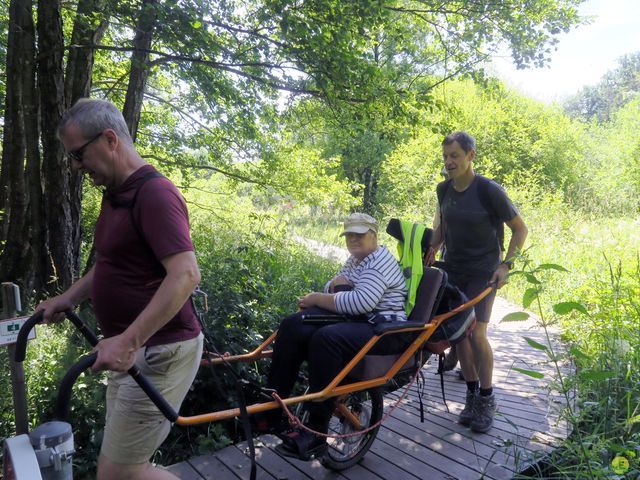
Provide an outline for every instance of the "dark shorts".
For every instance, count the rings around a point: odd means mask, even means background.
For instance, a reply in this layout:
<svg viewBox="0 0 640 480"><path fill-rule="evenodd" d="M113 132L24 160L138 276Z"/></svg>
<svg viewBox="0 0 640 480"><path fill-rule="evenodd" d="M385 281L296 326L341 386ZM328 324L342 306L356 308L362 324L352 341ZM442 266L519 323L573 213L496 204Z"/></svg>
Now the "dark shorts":
<svg viewBox="0 0 640 480"><path fill-rule="evenodd" d="M456 286L465 293L470 300L482 292L487 287L490 277L482 276L472 276L448 273L448 281ZM477 322L488 323L490 319L493 305L496 294L495 288L491 293L478 303L474 307Z"/></svg>

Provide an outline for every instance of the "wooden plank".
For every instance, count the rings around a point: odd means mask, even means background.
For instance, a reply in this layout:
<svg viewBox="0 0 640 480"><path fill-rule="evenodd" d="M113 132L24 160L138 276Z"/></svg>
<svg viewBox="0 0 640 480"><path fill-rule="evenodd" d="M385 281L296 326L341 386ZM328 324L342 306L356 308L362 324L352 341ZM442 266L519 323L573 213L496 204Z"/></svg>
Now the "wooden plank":
<svg viewBox="0 0 640 480"><path fill-rule="evenodd" d="M213 455L202 455L204 456L194 457L187 461L169 467L169 471L183 480L199 480L203 479L210 480L239 480L240 477L237 476Z"/></svg>
<svg viewBox="0 0 640 480"><path fill-rule="evenodd" d="M264 449L270 451L270 460L276 465L276 458L279 465L288 464L287 471L295 472L295 476L293 473L288 478L292 480L297 479L314 479L321 480L346 479L339 473L333 472L326 469L322 466L318 460L314 460L307 462L292 458L283 456L276 452L275 447L281 442L278 438L272 435L264 435L259 438L264 445Z"/></svg>
<svg viewBox="0 0 640 480"><path fill-rule="evenodd" d="M249 457L235 445L232 445L216 452L215 457L225 466L240 478L248 480L250 478L251 466L251 462ZM275 477L261 467L259 463L258 464L256 480L273 480ZM261 448L256 448L256 460L261 456Z"/></svg>
<svg viewBox="0 0 640 480"><path fill-rule="evenodd" d="M182 480L201 480L206 477L202 476L189 462L190 461L185 461L168 467L165 469Z"/></svg>
<svg viewBox="0 0 640 480"><path fill-rule="evenodd" d="M482 444L483 450L479 452L479 445L474 445L472 440L438 426L431 425L432 431L428 432L418 427L403 422L393 417L387 421L386 428L380 432L379 437L382 441L397 442L408 449L412 456L427 464L439 469L446 465L445 473L455 474L456 478L469 478L485 471L488 463L493 462L508 463L508 457L496 449ZM511 478L514 471L501 467L494 474L492 478Z"/></svg>

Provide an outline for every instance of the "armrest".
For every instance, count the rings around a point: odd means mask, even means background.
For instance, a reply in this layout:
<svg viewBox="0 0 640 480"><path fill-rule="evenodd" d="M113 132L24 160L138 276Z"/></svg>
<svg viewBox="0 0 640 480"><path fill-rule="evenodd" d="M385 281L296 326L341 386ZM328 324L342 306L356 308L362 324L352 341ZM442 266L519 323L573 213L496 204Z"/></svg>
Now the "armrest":
<svg viewBox="0 0 640 480"><path fill-rule="evenodd" d="M384 333L391 332L408 328L420 328L425 326L425 324L421 322L413 321L398 321L396 322L383 322L376 324L374 328L374 332L376 335L380 335Z"/></svg>

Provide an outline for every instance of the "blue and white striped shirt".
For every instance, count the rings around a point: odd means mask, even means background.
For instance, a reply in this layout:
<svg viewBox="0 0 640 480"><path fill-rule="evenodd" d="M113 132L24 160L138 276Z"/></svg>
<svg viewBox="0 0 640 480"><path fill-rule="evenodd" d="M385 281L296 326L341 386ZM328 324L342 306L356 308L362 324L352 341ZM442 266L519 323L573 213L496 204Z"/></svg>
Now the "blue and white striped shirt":
<svg viewBox="0 0 640 480"><path fill-rule="evenodd" d="M379 314L386 315L396 315L395 320L401 321L406 320L406 315L404 310L407 293L406 283L400 267L397 260L385 246L379 246L376 250L360 261L353 256L349 257L342 268L336 276L343 276L353 284L353 290L337 292L335 296L336 311L343 314L354 315L368 314L369 318Z"/></svg>

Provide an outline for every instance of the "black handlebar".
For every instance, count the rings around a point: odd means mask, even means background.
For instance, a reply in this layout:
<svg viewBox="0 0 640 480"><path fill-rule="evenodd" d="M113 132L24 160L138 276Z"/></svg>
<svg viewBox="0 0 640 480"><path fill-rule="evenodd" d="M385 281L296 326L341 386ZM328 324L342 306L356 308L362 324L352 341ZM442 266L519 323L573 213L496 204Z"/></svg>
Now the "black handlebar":
<svg viewBox="0 0 640 480"><path fill-rule="evenodd" d="M54 418L67 423L70 410L70 401L72 388L79 375L94 364L97 358L97 351L90 354L85 356L84 356L72 366L69 369L60 383L56 403Z"/></svg>
<svg viewBox="0 0 640 480"><path fill-rule="evenodd" d="M43 312L39 311L28 319L25 322L19 330L17 339L15 347L15 361L19 363L23 362L26 356L26 348L29 334L34 326L39 323L43 320Z"/></svg>
<svg viewBox="0 0 640 480"><path fill-rule="evenodd" d="M70 368L64 377L60 385L56 405L56 418L67 422L69 414L69 407L72 388L79 375L93 365L97 358L97 351L83 357ZM143 376L138 367L134 365L127 371L164 416L172 423L177 420L178 414L147 378ZM18 334L15 357L16 362L23 362L26 355L26 347L29 334L32 328L43 320L43 312L41 310L25 321ZM64 315L73 323L92 346L96 346L99 341L95 334L91 331L73 311L67 310Z"/></svg>
<svg viewBox="0 0 640 480"><path fill-rule="evenodd" d="M65 313L66 317L71 321L90 344L95 347L99 341L95 334L90 330L87 327L77 315L71 310L66 310Z"/></svg>

